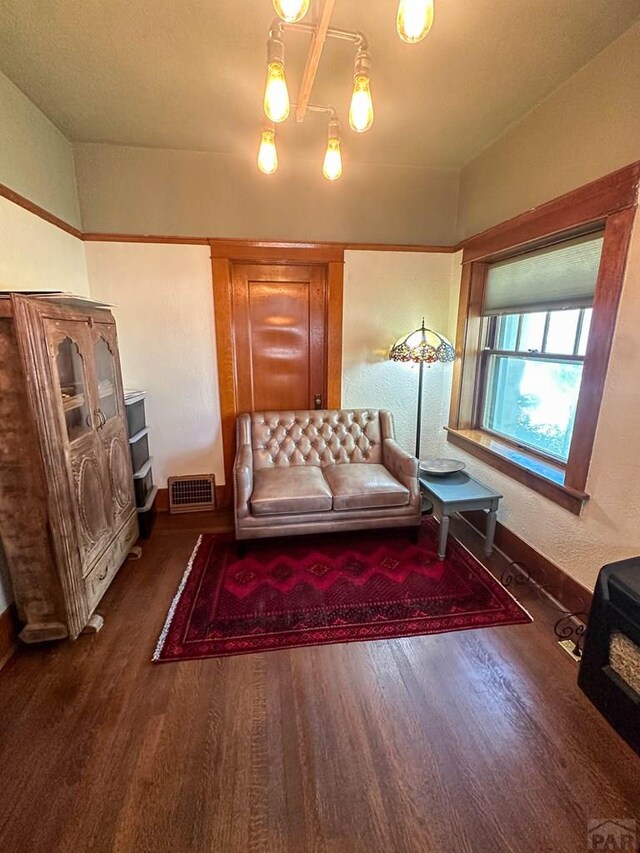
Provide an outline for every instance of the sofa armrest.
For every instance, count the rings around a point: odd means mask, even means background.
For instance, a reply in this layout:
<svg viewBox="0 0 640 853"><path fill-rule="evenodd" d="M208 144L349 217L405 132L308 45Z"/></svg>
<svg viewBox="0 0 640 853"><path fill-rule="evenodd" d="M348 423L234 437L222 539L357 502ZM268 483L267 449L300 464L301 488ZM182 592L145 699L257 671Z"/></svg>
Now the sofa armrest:
<svg viewBox="0 0 640 853"><path fill-rule="evenodd" d="M415 456L403 450L394 439L385 438L383 442L383 458L384 464L391 474L410 491L410 503L420 504L420 492L418 478L418 461Z"/></svg>
<svg viewBox="0 0 640 853"><path fill-rule="evenodd" d="M234 466L234 496L235 500L234 505L236 518L243 518L249 516L249 502L253 489L253 455L251 446L248 444L239 445L236 455Z"/></svg>

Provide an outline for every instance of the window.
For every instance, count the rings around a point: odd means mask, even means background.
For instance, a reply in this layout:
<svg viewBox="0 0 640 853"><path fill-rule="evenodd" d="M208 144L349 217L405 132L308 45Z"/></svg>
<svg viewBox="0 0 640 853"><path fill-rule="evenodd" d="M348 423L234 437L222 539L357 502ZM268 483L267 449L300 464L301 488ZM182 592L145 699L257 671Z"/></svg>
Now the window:
<svg viewBox="0 0 640 853"><path fill-rule="evenodd" d="M486 344L483 356L484 392L480 422L482 428L559 462L566 463L572 437L592 309L578 309L504 315L485 319L484 335Z"/></svg>
<svg viewBox="0 0 640 853"><path fill-rule="evenodd" d="M598 231L488 265L483 304L482 338L484 345L478 380L480 392L477 419L479 427L564 465L568 460L592 315L592 305L602 250L603 234Z"/></svg>
<svg viewBox="0 0 640 853"><path fill-rule="evenodd" d="M589 496L586 489L628 251L636 210L640 163L625 168L464 241L457 333L457 350L447 439L454 445L578 515Z"/></svg>

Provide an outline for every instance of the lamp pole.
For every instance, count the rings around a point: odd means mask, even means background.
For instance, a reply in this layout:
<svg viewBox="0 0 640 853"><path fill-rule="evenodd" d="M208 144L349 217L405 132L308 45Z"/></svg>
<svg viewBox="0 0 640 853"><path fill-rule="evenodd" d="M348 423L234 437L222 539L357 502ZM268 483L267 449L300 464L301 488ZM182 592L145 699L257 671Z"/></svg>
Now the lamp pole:
<svg viewBox="0 0 640 853"><path fill-rule="evenodd" d="M418 394L417 411L416 434L416 444L415 455L418 460L420 459L421 429L423 385L424 361L420 361L419 366Z"/></svg>

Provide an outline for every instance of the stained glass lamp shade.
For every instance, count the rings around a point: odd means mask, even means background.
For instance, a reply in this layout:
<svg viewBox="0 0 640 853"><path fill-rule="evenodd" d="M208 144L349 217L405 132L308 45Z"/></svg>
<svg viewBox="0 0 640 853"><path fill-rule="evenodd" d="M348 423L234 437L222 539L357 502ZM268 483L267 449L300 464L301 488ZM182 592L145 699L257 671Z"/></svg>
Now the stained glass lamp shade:
<svg viewBox="0 0 640 853"><path fill-rule="evenodd" d="M439 333L425 327L423 318L422 327L401 338L390 348L389 359L395 361L415 363L420 365L419 376L416 433L416 457L420 459L420 447L424 364L430 365L437 362L446 363L455 360L455 352L451 343Z"/></svg>

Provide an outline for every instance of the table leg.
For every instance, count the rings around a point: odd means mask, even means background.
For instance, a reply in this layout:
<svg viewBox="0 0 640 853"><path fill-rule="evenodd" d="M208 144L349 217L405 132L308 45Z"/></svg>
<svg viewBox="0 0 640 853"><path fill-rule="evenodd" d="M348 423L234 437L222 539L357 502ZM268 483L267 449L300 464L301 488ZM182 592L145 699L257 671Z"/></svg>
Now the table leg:
<svg viewBox="0 0 640 853"><path fill-rule="evenodd" d="M440 525L438 549L438 558L444 561L446 552L446 546L448 537L449 525L450 520L448 515L443 514L441 520Z"/></svg>
<svg viewBox="0 0 640 853"><path fill-rule="evenodd" d="M487 514L486 536L485 543L485 553L488 557L492 554L496 525L496 520L497 514L496 510L490 510Z"/></svg>

